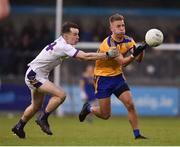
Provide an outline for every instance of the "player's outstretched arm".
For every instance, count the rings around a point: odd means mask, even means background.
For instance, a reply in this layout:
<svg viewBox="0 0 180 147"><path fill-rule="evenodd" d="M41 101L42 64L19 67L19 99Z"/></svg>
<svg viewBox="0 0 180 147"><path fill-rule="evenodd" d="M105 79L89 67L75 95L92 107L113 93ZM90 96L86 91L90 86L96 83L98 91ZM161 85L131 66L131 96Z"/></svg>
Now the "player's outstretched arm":
<svg viewBox="0 0 180 147"><path fill-rule="evenodd" d="M95 60L99 59L112 58L117 57L119 54L119 52L116 48L112 48L114 49L110 49L108 52L102 53L95 53L91 52L87 53L88 52L79 51L77 55L76 54L76 58L83 60Z"/></svg>

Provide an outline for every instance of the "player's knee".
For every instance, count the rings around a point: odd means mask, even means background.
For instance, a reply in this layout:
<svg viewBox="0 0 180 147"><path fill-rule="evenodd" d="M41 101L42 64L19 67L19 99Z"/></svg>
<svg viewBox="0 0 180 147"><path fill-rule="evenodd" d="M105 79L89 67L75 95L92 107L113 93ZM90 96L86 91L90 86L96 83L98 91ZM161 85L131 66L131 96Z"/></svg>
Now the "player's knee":
<svg viewBox="0 0 180 147"><path fill-rule="evenodd" d="M32 107L34 112L36 112L40 110L41 106L42 105L33 105L33 107Z"/></svg>
<svg viewBox="0 0 180 147"><path fill-rule="evenodd" d="M135 111L135 107L133 103L129 103L127 106L127 110L130 112Z"/></svg>
<svg viewBox="0 0 180 147"><path fill-rule="evenodd" d="M65 101L66 97L66 93L64 91L62 94L62 91L60 95L56 97L57 102L60 104L61 104Z"/></svg>
<svg viewBox="0 0 180 147"><path fill-rule="evenodd" d="M63 95L65 96L60 98L60 102L61 104L65 101L66 97L66 95Z"/></svg>
<svg viewBox="0 0 180 147"><path fill-rule="evenodd" d="M66 98L66 92L64 90L61 97L61 102L65 102L64 101Z"/></svg>
<svg viewBox="0 0 180 147"><path fill-rule="evenodd" d="M56 94L57 96L58 97L61 99L65 99L66 95L65 91L60 91Z"/></svg>

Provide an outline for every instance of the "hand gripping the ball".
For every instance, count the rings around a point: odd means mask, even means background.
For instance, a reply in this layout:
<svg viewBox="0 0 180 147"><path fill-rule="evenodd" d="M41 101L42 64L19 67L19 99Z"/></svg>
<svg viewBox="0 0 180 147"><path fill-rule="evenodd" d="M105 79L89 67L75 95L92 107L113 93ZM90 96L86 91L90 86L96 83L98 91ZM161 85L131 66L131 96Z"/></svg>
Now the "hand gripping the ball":
<svg viewBox="0 0 180 147"><path fill-rule="evenodd" d="M143 43L137 47L134 46L134 49L132 55L134 57L136 57L144 51L148 46L148 44L147 43Z"/></svg>

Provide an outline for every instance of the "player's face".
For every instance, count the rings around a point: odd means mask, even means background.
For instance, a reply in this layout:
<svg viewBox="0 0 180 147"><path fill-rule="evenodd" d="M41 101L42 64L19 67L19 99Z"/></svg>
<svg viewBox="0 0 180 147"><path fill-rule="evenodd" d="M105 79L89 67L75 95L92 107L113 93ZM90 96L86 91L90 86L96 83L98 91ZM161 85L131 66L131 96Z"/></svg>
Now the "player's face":
<svg viewBox="0 0 180 147"><path fill-rule="evenodd" d="M74 45L78 43L79 39L79 30L76 28L70 28L70 31L67 35L67 41L69 44Z"/></svg>
<svg viewBox="0 0 180 147"><path fill-rule="evenodd" d="M110 24L110 28L112 32L112 34L116 35L118 37L123 37L125 34L125 25L124 20L118 20L116 21L115 21L111 23Z"/></svg>

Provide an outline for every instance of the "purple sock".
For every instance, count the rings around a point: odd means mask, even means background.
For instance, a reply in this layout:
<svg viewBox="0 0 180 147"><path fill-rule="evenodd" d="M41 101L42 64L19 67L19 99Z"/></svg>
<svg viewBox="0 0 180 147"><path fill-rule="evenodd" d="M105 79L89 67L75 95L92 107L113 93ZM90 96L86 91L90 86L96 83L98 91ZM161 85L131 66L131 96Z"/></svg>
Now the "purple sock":
<svg viewBox="0 0 180 147"><path fill-rule="evenodd" d="M140 133L139 129L135 129L134 131L133 129L134 136L137 137L141 134Z"/></svg>
<svg viewBox="0 0 180 147"><path fill-rule="evenodd" d="M91 106L92 105L88 104L87 109L90 113L91 111Z"/></svg>
<svg viewBox="0 0 180 147"><path fill-rule="evenodd" d="M49 112L43 111L40 115L40 119L47 119L50 114Z"/></svg>
<svg viewBox="0 0 180 147"><path fill-rule="evenodd" d="M26 122L25 122L21 119L20 119L16 126L17 128L22 129L23 129L26 124Z"/></svg>

